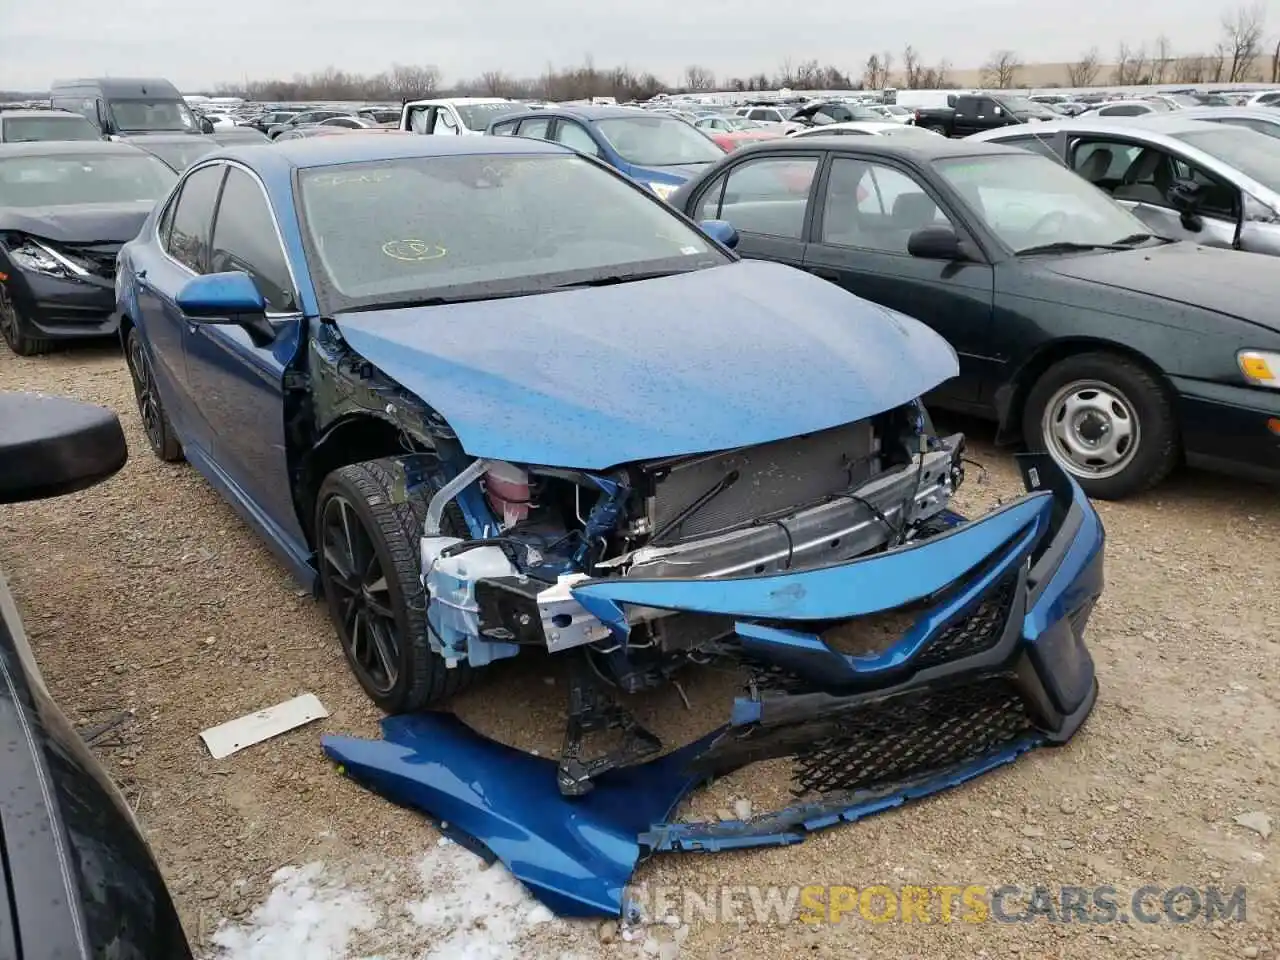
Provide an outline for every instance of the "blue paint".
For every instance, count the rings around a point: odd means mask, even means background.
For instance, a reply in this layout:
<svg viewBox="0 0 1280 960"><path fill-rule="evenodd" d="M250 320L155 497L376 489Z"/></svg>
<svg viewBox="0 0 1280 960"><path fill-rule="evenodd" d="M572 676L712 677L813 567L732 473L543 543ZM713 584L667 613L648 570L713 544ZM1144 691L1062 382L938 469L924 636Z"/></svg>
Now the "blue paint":
<svg viewBox="0 0 1280 960"><path fill-rule="evenodd" d="M424 713L383 719L381 741L327 735L321 740L326 754L343 767L348 776L398 803L421 809L477 840L502 862L542 903L563 916L618 915L624 888L641 855L639 834L670 816L676 804L697 783L682 769L704 745L703 740L640 766L616 770L596 779L593 791L582 798L563 798L556 783L556 761L531 755L481 736L452 714Z"/></svg>
<svg viewBox="0 0 1280 960"><path fill-rule="evenodd" d="M957 358L945 341L921 324L854 297L837 286L791 267L760 261L742 261L669 277L498 300L338 315L337 324L348 345L405 388L423 398L451 424L468 455L597 471L636 460L703 452L771 441L845 424L907 403L958 373Z"/></svg>
<svg viewBox="0 0 1280 960"><path fill-rule="evenodd" d="M207 318L212 317L233 317L246 314L263 314L266 308L266 301L251 278L244 272L225 272L197 276L187 282L177 294L176 299L177 306L189 317Z"/></svg>
<svg viewBox="0 0 1280 960"><path fill-rule="evenodd" d="M603 600L676 610L734 616L742 619L823 620L847 619L907 605L946 587L985 561L996 549L1016 535L1034 538L1046 527L1052 508L1052 494L1036 493L976 520L924 541L883 554L874 555L823 568L730 579L622 578L586 581L571 590L584 607L589 601Z"/></svg>

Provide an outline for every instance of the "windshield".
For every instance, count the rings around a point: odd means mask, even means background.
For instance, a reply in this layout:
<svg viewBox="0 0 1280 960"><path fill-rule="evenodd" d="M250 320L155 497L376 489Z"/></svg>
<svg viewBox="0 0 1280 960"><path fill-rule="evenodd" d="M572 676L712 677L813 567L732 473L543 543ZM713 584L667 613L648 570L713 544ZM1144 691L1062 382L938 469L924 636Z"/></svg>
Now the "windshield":
<svg viewBox="0 0 1280 960"><path fill-rule="evenodd" d="M642 166L652 167L695 163L711 163L724 156L724 151L704 134L685 122L667 117L641 115L633 117L619 117L595 121L595 127L625 162Z"/></svg>
<svg viewBox="0 0 1280 960"><path fill-rule="evenodd" d="M167 194L178 176L158 158L145 154L134 155L44 156L25 156L0 159L0 207L41 207L80 204L153 201Z"/></svg>
<svg viewBox="0 0 1280 960"><path fill-rule="evenodd" d="M882 109L895 116L907 115L912 112L903 107L895 105L885 105Z"/></svg>
<svg viewBox="0 0 1280 960"><path fill-rule="evenodd" d="M180 173L201 157L220 146L217 142L210 142L197 137L192 137L190 142L179 141L158 143L145 143L133 141L136 145L159 158L175 170Z"/></svg>
<svg viewBox="0 0 1280 960"><path fill-rule="evenodd" d="M69 114L64 117L12 117L4 119L1 139L5 142L60 141L75 140L102 140L101 132L85 118L78 115Z"/></svg>
<svg viewBox="0 0 1280 960"><path fill-rule="evenodd" d="M1087 181L1057 163L1037 155L980 156L935 160L934 165L941 176L959 193L1005 245L1015 251L1050 243L1108 245L1150 232L1143 223Z"/></svg>
<svg viewBox="0 0 1280 960"><path fill-rule="evenodd" d="M463 122L470 130L484 132L492 121L500 117L510 114L526 112L528 108L521 104L513 102L500 102L485 104L457 105L456 109Z"/></svg>
<svg viewBox="0 0 1280 960"><path fill-rule="evenodd" d="M611 278L623 280L657 272L684 272L728 262L728 258L651 195L578 155L474 155L406 158L305 169L298 176L308 260L327 311L446 298L483 297L542 292L559 285Z"/></svg>
<svg viewBox="0 0 1280 960"><path fill-rule="evenodd" d="M1174 134L1174 137L1216 158L1272 190L1280 191L1280 141L1271 137L1259 136L1253 131L1239 127L1216 125L1213 130Z"/></svg>
<svg viewBox="0 0 1280 960"><path fill-rule="evenodd" d="M191 111L185 103L179 100L113 99L109 105L113 122L118 131L195 131L200 128Z"/></svg>
<svg viewBox="0 0 1280 960"><path fill-rule="evenodd" d="M1054 115L1053 111L1049 110L1046 106L1021 97L1011 96L1001 96L998 102L1011 112L1018 114L1024 114L1042 117L1049 117Z"/></svg>

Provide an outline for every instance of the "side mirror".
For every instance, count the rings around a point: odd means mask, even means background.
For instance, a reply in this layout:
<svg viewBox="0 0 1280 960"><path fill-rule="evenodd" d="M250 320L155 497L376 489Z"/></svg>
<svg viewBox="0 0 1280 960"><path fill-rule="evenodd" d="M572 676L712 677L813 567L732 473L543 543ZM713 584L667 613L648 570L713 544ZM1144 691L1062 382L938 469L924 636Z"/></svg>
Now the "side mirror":
<svg viewBox="0 0 1280 960"><path fill-rule="evenodd" d="M84 489L107 479L123 467L128 457L126 441L119 421L114 413L102 407L61 397L22 393L0 394L0 503L13 503L62 495Z"/></svg>
<svg viewBox="0 0 1280 960"><path fill-rule="evenodd" d="M733 250L738 245L739 237L737 230L730 222L723 220L711 219L700 221L699 226L705 233L722 245Z"/></svg>
<svg viewBox="0 0 1280 960"><path fill-rule="evenodd" d="M993 109L994 115L998 116L1002 116L1004 112L1002 107L997 105Z"/></svg>
<svg viewBox="0 0 1280 960"><path fill-rule="evenodd" d="M95 114L98 126L102 131L105 136L114 133L112 125L106 114L102 100L95 100Z"/></svg>
<svg viewBox="0 0 1280 960"><path fill-rule="evenodd" d="M235 325L244 327L259 341L269 342L275 338L275 329L265 317L266 301L250 276L243 271L230 271L199 276L189 280L176 296L176 305L192 321L212 324Z"/></svg>
<svg viewBox="0 0 1280 960"><path fill-rule="evenodd" d="M1167 192L1167 197L1174 208L1184 215L1193 214L1197 212L1200 205L1203 201L1206 190L1205 185L1191 179L1177 179Z"/></svg>
<svg viewBox="0 0 1280 960"><path fill-rule="evenodd" d="M965 259L958 236L952 226L934 225L915 230L908 238L907 251L911 256L924 259L953 261Z"/></svg>
<svg viewBox="0 0 1280 960"><path fill-rule="evenodd" d="M206 134L210 134L214 133L216 128L212 121L205 117L201 117L201 124L202 132Z"/></svg>

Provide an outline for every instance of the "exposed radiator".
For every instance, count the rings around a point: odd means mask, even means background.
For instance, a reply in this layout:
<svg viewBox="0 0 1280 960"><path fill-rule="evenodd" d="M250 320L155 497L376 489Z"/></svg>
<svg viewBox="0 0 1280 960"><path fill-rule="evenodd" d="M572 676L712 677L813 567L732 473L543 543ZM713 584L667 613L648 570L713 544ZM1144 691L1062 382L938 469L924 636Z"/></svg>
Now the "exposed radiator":
<svg viewBox="0 0 1280 960"><path fill-rule="evenodd" d="M647 505L653 546L668 545L737 528L771 516L785 514L861 484L879 472L878 444L869 421L860 421L815 433L755 446L705 455L694 459L648 465L654 476L654 492ZM706 502L691 510L700 499Z"/></svg>

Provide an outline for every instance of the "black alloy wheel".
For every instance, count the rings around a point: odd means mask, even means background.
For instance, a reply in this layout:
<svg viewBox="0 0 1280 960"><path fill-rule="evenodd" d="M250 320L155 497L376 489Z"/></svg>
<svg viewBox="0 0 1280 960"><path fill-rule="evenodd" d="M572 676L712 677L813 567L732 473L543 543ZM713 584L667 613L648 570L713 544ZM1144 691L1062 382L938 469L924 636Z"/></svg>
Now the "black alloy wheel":
<svg viewBox="0 0 1280 960"><path fill-rule="evenodd" d="M135 326L129 332L126 342L126 359L134 388L136 401L145 434L149 444L156 456L165 462L176 462L183 459L183 451L170 423L157 390L151 363L138 330Z"/></svg>
<svg viewBox="0 0 1280 960"><path fill-rule="evenodd" d="M465 661L450 668L432 649L428 638L427 597L421 582L420 559L421 518L426 505L395 494L398 465L389 460L374 460L338 468L324 479L317 499L314 536L322 588L348 664L369 698L390 714L415 711L461 690L475 673ZM452 535L462 524L455 505L445 515L445 533Z"/></svg>

